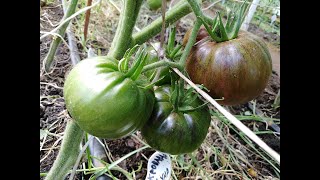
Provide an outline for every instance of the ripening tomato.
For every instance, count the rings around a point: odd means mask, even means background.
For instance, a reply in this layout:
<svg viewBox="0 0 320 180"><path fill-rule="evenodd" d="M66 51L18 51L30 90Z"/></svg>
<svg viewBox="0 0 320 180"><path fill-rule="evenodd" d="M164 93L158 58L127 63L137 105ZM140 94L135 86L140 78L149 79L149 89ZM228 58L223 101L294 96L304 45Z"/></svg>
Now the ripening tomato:
<svg viewBox="0 0 320 180"><path fill-rule="evenodd" d="M156 102L155 103L154 109L150 118L145 124L141 130L143 137L150 146L156 150L174 155L188 153L192 152L198 148L204 140L207 134L210 124L211 118L209 110L207 106L197 109L189 111L176 110L170 100L171 92L170 86L160 86L155 91ZM195 108L203 104L203 102L198 98L193 98L191 96L186 97L186 101L192 102L188 106ZM190 101L191 97L193 99Z"/></svg>
<svg viewBox="0 0 320 180"><path fill-rule="evenodd" d="M216 42L209 38L209 35L204 27L201 27L198 33L197 42L193 47L188 57L186 64L186 70L194 83L203 84L210 92L208 93L211 97L219 99L224 98L223 100L217 100L217 102L223 105L235 105L245 103L255 98L264 91L272 71L272 60L267 46L263 41L263 40L249 32L241 31L235 39L222 42ZM190 29L184 38L184 45L188 41L190 33Z"/></svg>
<svg viewBox="0 0 320 180"><path fill-rule="evenodd" d="M133 79L126 74L118 70L118 61L116 60L104 57L95 57L83 60L74 67L67 76L64 87L64 95L67 109L72 117L81 128L88 133L101 138L107 138L111 139L120 138L140 129L150 116L153 109L154 101L154 95L153 90L142 88L146 85L146 81L142 79Z"/></svg>

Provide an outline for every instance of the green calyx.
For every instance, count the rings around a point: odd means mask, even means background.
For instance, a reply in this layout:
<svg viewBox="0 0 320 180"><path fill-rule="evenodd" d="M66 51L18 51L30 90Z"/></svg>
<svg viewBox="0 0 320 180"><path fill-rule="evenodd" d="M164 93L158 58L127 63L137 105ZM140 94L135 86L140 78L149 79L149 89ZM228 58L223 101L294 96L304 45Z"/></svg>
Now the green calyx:
<svg viewBox="0 0 320 180"><path fill-rule="evenodd" d="M141 73L143 68L148 54L145 51L145 49L139 49L137 52L139 45L136 45L130 49L128 49L125 53L124 57L119 61L118 66L119 71L125 74L125 76L130 78L133 80L137 80L139 77ZM137 51L135 59L133 64L130 69L129 67L129 62L132 56L136 51Z"/></svg>
<svg viewBox="0 0 320 180"><path fill-rule="evenodd" d="M199 17L203 23L203 24L211 37L214 41L219 42L227 41L238 37L238 34L241 26L244 20L247 10L248 5L247 1L244 1L236 10L232 11L232 10L228 12L227 16L227 20L225 24L224 25L221 17L220 12L217 12L217 16L213 19L213 22L211 28L210 27L208 23L201 17Z"/></svg>
<svg viewBox="0 0 320 180"><path fill-rule="evenodd" d="M167 46L165 48L166 57L169 59L173 60L173 61L178 58L180 58L182 54L182 49L181 51L182 45L178 44L175 46L176 27L175 26L170 29L170 30Z"/></svg>
<svg viewBox="0 0 320 180"><path fill-rule="evenodd" d="M170 72L172 84L171 82L171 91L170 102L173 106L173 110L176 112L180 112L185 113L194 111L202 108L207 107L207 103L203 103L202 105L195 107L192 105L198 98L198 94L196 93L194 93L194 88L190 87L186 90L184 87L184 82L181 78L177 79L177 75L172 72L171 73Z"/></svg>

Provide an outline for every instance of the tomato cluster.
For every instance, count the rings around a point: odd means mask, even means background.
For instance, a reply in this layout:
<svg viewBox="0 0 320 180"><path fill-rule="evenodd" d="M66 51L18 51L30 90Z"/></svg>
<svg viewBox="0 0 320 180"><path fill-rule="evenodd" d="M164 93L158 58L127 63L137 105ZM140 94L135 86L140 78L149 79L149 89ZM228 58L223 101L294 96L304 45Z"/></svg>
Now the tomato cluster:
<svg viewBox="0 0 320 180"><path fill-rule="evenodd" d="M64 87L64 95L67 109L74 120L84 131L101 138L115 139L129 135L140 129L143 137L150 146L159 151L174 154L180 154L192 152L198 148L204 140L209 129L211 117L208 107L191 88L186 88L183 82L173 74L168 66L150 70L142 73L145 65L159 61L157 54L152 50L139 50L137 54L132 56L139 46L135 46L126 52L123 58L119 60L101 56L83 60L74 67L68 75ZM234 105L247 102L258 96L265 88L272 70L271 59L267 46L263 41L253 34L241 31L235 33L227 24L226 28L219 26L224 30L217 33L216 29L209 33L207 28L201 27L197 35L196 40L186 61L185 70L193 82L203 85L209 90L208 94L214 98L223 99L219 103L225 105ZM165 56L174 62L180 59L182 52L181 48L186 45L190 37L190 30L185 36L182 45L174 46L175 31L171 32L166 48ZM217 36L222 32L226 33L221 37ZM128 62L134 59L133 64Z"/></svg>

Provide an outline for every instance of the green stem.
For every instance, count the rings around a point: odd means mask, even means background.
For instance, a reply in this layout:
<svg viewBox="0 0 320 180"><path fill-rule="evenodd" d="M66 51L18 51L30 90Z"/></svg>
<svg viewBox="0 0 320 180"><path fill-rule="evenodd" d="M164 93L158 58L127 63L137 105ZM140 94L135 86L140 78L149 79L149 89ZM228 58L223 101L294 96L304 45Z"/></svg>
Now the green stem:
<svg viewBox="0 0 320 180"><path fill-rule="evenodd" d="M51 68L54 57L56 53L56 51L58 47L61 42L61 38L60 37L56 37L51 44L50 47L49 51L45 59L46 59L45 64L45 71L48 72L49 72L50 68ZM73 14L74 14L76 8L78 3L78 0L71 0L71 2L67 10L67 11L64 16L63 19L64 20L69 17ZM68 22L64 23L61 27L57 32L61 37L63 37L68 26L70 22L69 20Z"/></svg>
<svg viewBox="0 0 320 180"><path fill-rule="evenodd" d="M193 28L190 36L183 53L180 59L179 64L183 67L185 67L185 64L188 56L190 52L193 45L195 44L197 35L201 25L202 25L202 22L198 17Z"/></svg>
<svg viewBox="0 0 320 180"><path fill-rule="evenodd" d="M170 61L164 60L160 60L162 61L158 61L151 64L149 64L145 66L144 67L142 71L142 73L143 73L150 70L160 67L167 66L169 66L173 68L179 68L177 69L181 70L184 68L178 63L177 63Z"/></svg>
<svg viewBox="0 0 320 180"><path fill-rule="evenodd" d="M151 38L159 33L160 33L162 24L162 17L159 17L150 24L142 29L142 30L134 34L133 35L133 40L134 44L142 44ZM169 10L166 12L165 23L165 27L168 27L170 23L171 24L177 21L183 17L191 12L192 12L192 10L186 0L182 0L179 2ZM202 0L196 0L200 2Z"/></svg>
<svg viewBox="0 0 320 180"><path fill-rule="evenodd" d="M123 13L121 13L119 22L114 39L113 39L108 56L111 57L118 59L121 59L124 54L128 48L132 45L134 45L134 43L132 43L132 34L133 30L142 2L142 0L124 0Z"/></svg>
<svg viewBox="0 0 320 180"><path fill-rule="evenodd" d="M76 123L72 120L67 123L67 125L65 131L64 136L59 153L52 167L46 177L45 180L63 180L64 178L68 173L76 161L80 151L79 147L84 133Z"/></svg>
<svg viewBox="0 0 320 180"><path fill-rule="evenodd" d="M200 7L198 2L194 0L187 0L190 5L192 9L192 10L197 17L204 17L203 13Z"/></svg>

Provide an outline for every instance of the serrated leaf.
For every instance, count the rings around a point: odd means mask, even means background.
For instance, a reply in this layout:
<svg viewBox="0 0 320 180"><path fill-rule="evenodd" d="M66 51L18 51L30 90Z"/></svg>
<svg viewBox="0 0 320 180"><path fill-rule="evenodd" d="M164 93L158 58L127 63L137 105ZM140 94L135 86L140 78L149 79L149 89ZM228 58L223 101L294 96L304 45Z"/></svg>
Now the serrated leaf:
<svg viewBox="0 0 320 180"><path fill-rule="evenodd" d="M174 48L169 56L170 59L174 59L175 58L177 53L181 50L182 46L183 45L179 45Z"/></svg>

